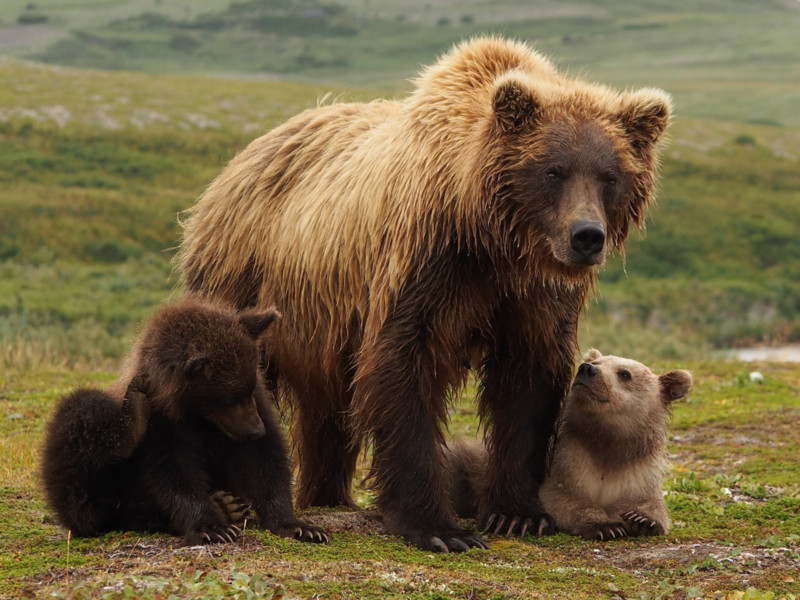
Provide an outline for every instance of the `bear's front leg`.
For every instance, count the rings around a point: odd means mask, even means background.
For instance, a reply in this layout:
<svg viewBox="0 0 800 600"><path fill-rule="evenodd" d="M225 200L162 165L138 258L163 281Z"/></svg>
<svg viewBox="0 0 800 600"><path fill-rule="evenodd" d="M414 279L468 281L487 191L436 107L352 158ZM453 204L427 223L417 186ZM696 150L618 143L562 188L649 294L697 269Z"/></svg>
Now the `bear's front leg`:
<svg viewBox="0 0 800 600"><path fill-rule="evenodd" d="M554 521L544 510L539 498L539 487L543 481L562 403L568 389L573 366L574 340L571 333L575 329L567 321L561 328L557 322L549 323L549 331L538 331L523 320L525 307L519 306L506 309L494 337L495 346L491 348L482 365L479 404L481 417L487 427L487 463L485 496L480 500L479 523L485 532L508 535L547 534L554 532ZM563 338L549 334L557 330Z"/></svg>
<svg viewBox="0 0 800 600"><path fill-rule="evenodd" d="M488 547L481 538L464 530L457 525L451 502L445 493L442 450L443 438L441 425L446 417L446 394L450 373L446 364L437 364L435 352L427 345L413 319L397 318L383 327L375 344L362 351L355 380L354 399L354 414L360 431L373 439L374 450L371 476L378 493L377 504L388 530L404 537L413 544L425 550L438 552L465 551L473 547L484 548Z"/></svg>

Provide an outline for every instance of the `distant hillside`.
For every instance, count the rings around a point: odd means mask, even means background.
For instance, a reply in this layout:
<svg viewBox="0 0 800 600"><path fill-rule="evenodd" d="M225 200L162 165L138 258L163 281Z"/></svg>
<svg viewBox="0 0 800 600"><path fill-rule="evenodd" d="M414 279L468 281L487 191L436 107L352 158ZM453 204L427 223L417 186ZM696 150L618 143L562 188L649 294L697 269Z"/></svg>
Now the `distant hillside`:
<svg viewBox="0 0 800 600"><path fill-rule="evenodd" d="M119 356L139 320L176 289L169 258L179 238L178 216L247 141L329 94L345 101L405 93L408 78L456 41L477 33L495 33L529 40L566 69L622 87L659 86L675 97L676 117L664 158L661 190L644 235L632 234L625 261L615 259L604 269L597 295L581 325L582 343L638 357L699 355L735 344L800 340L800 115L798 109L800 1L697 0L576 3L466 0L457 4L425 0L284 0L229 2L225 0L105 0L94 3L9 0L0 4L0 53L39 59L52 67L0 58L0 355L5 343L42 344L73 362ZM85 67L152 73L89 71Z"/></svg>
<svg viewBox="0 0 800 600"><path fill-rule="evenodd" d="M796 42L800 24L800 3L795 0L674 0L578 2L538 2L465 0L459 3L425 0L247 0L233 3L223 0L153 2L149 0L107 0L97 3L8 0L0 5L0 52L68 66L152 71L238 74L287 78L313 82L395 90L423 64L427 64L456 41L477 33L493 33L528 40L554 57L560 65L621 86L663 86L677 97L679 114L686 116L799 125L796 82L800 80L800 46Z"/></svg>

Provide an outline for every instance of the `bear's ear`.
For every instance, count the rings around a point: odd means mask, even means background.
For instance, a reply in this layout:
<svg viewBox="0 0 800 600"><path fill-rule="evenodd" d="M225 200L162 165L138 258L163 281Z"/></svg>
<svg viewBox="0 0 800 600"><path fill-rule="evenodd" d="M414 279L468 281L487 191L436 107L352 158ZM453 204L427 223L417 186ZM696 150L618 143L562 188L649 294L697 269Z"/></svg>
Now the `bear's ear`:
<svg viewBox="0 0 800 600"><path fill-rule="evenodd" d="M192 376L202 371L203 369L208 363L210 359L206 354L192 351L190 351L189 355L186 359L180 366L181 371L184 376Z"/></svg>
<svg viewBox="0 0 800 600"><path fill-rule="evenodd" d="M274 306L262 311L246 311L241 314L239 318L240 323L253 339L257 339L270 325L281 317L281 313Z"/></svg>
<svg viewBox="0 0 800 600"><path fill-rule="evenodd" d="M600 358L602 355L600 351L594 348L590 348L583 357L584 362L590 363Z"/></svg>
<svg viewBox="0 0 800 600"><path fill-rule="evenodd" d="M656 89L643 89L638 91L624 94L622 98L619 119L632 145L636 151L647 151L653 148L669 125L672 106L671 98L667 93Z"/></svg>
<svg viewBox="0 0 800 600"><path fill-rule="evenodd" d="M693 380L691 373L685 370L675 370L659 376L659 381L662 397L668 404L685 396L688 392L692 384Z"/></svg>
<svg viewBox="0 0 800 600"><path fill-rule="evenodd" d="M518 130L532 121L535 117L538 106L537 102L532 92L524 86L519 81L509 77L499 82L494 94L494 113L501 130L505 133L511 133Z"/></svg>

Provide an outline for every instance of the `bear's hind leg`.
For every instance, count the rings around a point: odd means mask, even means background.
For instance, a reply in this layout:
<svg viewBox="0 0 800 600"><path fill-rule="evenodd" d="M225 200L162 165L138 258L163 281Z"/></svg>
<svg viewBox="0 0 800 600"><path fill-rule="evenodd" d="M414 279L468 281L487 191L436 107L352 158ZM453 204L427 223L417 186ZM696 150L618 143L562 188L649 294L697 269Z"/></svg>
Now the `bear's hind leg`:
<svg viewBox="0 0 800 600"><path fill-rule="evenodd" d="M349 420L344 413L321 413L299 408L295 417L294 429L295 433L294 438L298 446L300 470L297 486L297 505L302 508L313 506L359 508L352 497L352 483L355 472L360 445L354 442Z"/></svg>
<svg viewBox="0 0 800 600"><path fill-rule="evenodd" d="M401 535L423 550L446 552L488 547L481 538L458 527L453 506L445 488L442 426L447 419L446 398L449 382L456 379L446 363L436 364L436 351L427 345L427 340L408 334L408 323L401 309L399 315L385 323L374 347L362 351L355 387L354 411L359 423L359 430L372 435L374 448L372 466L372 474L378 494L377 504L389 531Z"/></svg>
<svg viewBox="0 0 800 600"><path fill-rule="evenodd" d="M128 474L125 461L133 451L136 441L132 435L129 415L114 398L104 391L84 387L61 399L48 425L43 451L41 470L47 499L62 524L79 536L92 536L121 527L122 517L119 507L123 502L123 491Z"/></svg>

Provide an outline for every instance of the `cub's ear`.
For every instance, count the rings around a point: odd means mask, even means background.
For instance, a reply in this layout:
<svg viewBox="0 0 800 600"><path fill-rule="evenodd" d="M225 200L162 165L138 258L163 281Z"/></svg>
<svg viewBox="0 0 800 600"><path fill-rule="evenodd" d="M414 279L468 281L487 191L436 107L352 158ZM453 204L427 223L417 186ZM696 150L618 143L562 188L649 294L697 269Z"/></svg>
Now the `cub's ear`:
<svg viewBox="0 0 800 600"><path fill-rule="evenodd" d="M209 363L210 359L205 353L194 352L190 350L189 355L179 367L184 376L192 376L202 371L205 366Z"/></svg>
<svg viewBox="0 0 800 600"><path fill-rule="evenodd" d="M511 133L532 122L536 115L538 108L538 103L532 91L519 81L510 76L506 76L498 81L494 95L494 113L501 130L505 133Z"/></svg>
<svg viewBox="0 0 800 600"><path fill-rule="evenodd" d="M583 362L592 362L600 358L602 355L600 351L594 348L590 348L583 357Z"/></svg>
<svg viewBox="0 0 800 600"><path fill-rule="evenodd" d="M623 94L619 115L619 119L628 136L631 143L636 151L648 151L652 149L661 137L669 124L672 107L671 97L664 91L650 88L649 88Z"/></svg>
<svg viewBox="0 0 800 600"><path fill-rule="evenodd" d="M281 314L274 306L262 311L246 311L241 314L239 318L240 323L253 339L257 339L272 323L281 318Z"/></svg>
<svg viewBox="0 0 800 600"><path fill-rule="evenodd" d="M685 396L688 392L692 384L693 380L691 373L685 370L675 370L659 376L659 380L662 398L666 403L670 403Z"/></svg>

